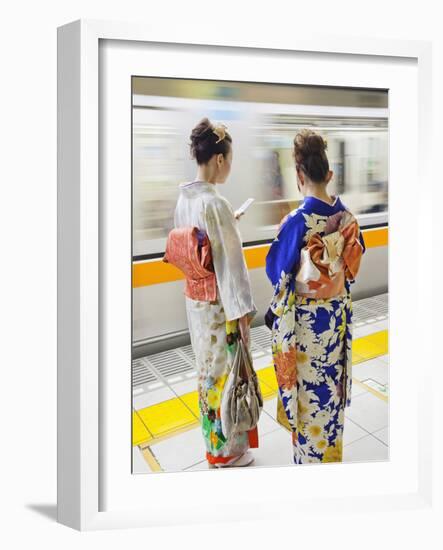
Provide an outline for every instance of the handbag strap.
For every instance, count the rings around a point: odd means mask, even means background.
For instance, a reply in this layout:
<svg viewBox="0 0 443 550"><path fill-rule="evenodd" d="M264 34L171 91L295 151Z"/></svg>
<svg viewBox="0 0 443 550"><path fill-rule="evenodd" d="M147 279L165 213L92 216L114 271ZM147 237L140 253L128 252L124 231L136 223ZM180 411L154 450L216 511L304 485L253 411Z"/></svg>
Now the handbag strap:
<svg viewBox="0 0 443 550"><path fill-rule="evenodd" d="M242 372L238 374L244 375L244 380L250 380L255 372L253 367L252 360L249 350L241 339L239 339L239 343L242 360L241 363L241 368Z"/></svg>

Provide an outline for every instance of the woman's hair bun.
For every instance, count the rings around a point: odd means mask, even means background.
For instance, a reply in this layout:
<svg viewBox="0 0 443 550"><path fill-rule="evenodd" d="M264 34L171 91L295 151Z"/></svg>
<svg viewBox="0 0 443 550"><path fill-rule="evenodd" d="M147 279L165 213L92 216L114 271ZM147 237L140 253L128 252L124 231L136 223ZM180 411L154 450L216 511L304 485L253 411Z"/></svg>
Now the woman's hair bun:
<svg viewBox="0 0 443 550"><path fill-rule="evenodd" d="M209 130L212 130L212 125L208 118L203 118L193 129L190 137L192 144L197 144L202 141L206 137L208 137Z"/></svg>
<svg viewBox="0 0 443 550"><path fill-rule="evenodd" d="M218 127L214 126L209 119L205 116L193 129L190 136L190 149L192 158L196 159L198 165L205 164L211 159L214 154L223 154L224 158L228 154L231 148L232 139L228 132L223 130L220 138L220 133L216 133Z"/></svg>
<svg viewBox="0 0 443 550"><path fill-rule="evenodd" d="M312 154L324 152L327 148L327 144L326 142L320 135L313 133L308 136L306 143L308 149Z"/></svg>
<svg viewBox="0 0 443 550"><path fill-rule="evenodd" d="M329 162L326 154L327 144L326 140L320 135L308 129L304 129L295 136L294 141L294 155L296 163L313 182L322 183L326 178L329 168Z"/></svg>
<svg viewBox="0 0 443 550"><path fill-rule="evenodd" d="M325 152L327 148L327 142L322 137L311 130L303 130L297 134L294 139L294 146L298 152L304 156L309 155L316 154L320 154Z"/></svg>

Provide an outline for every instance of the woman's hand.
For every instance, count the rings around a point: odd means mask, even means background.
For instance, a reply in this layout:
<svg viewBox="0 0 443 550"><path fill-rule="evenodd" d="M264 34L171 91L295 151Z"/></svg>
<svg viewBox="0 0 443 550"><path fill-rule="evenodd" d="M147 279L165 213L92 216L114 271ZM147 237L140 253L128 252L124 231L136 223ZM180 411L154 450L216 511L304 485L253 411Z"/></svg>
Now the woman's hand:
<svg viewBox="0 0 443 550"><path fill-rule="evenodd" d="M250 328L251 318L249 314L247 314L239 318L238 322L240 334L241 338L247 348L250 344Z"/></svg>

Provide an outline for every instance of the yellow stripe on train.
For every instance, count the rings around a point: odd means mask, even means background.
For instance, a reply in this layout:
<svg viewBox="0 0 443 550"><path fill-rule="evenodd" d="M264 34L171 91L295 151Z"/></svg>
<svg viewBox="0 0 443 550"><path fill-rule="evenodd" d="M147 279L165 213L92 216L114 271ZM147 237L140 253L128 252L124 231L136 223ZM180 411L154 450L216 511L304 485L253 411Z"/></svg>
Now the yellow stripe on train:
<svg viewBox="0 0 443 550"><path fill-rule="evenodd" d="M157 260L133 264L133 288L170 282L184 279L182 272L170 264L165 263L161 259ZM244 249L244 255L248 269L263 268L265 265L265 260L270 244L259 246ZM372 248L386 246L388 243L388 228L377 228L379 229L364 230L363 232L365 243L367 248Z"/></svg>

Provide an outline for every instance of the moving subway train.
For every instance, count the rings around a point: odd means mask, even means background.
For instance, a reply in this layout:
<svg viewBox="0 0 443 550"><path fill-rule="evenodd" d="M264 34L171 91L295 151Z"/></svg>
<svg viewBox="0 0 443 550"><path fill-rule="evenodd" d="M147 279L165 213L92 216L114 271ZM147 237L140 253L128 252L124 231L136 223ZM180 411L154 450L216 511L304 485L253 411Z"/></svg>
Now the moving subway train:
<svg viewBox="0 0 443 550"><path fill-rule="evenodd" d="M133 348L134 357L189 343L181 274L172 266L162 262L167 234L173 225L173 217L179 183L195 179L196 167L189 154L189 133L203 116L226 124L233 139L233 160L231 176L219 190L236 209L250 196L256 200L239 222L257 310L255 324L263 324L263 315L268 305L272 290L264 272L265 257L271 241L275 237L278 223L285 214L297 207L301 200L296 184L292 145L295 134L302 128L313 128L327 139L329 160L334 174L330 187L357 216L364 233L367 249L357 283L352 288L356 300L387 292L388 278L388 122L387 93L383 91L330 89L317 87L169 79L135 78L133 82Z"/></svg>

